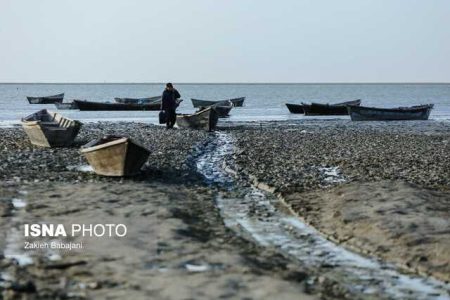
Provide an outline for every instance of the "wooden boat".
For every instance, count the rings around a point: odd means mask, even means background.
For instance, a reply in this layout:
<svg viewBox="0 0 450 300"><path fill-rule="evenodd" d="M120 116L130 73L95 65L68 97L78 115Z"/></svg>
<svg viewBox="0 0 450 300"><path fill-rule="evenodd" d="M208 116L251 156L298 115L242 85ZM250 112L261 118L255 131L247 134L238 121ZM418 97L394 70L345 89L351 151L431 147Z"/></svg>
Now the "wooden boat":
<svg viewBox="0 0 450 300"><path fill-rule="evenodd" d="M230 112L233 107L233 103L231 101L227 101L222 103L216 104L211 106L212 109L215 110L219 118L224 118L228 117ZM197 111L199 112L207 108L208 107L202 107Z"/></svg>
<svg viewBox="0 0 450 300"><path fill-rule="evenodd" d="M305 115L348 115L347 106L349 105L358 106L361 104L361 100L357 100L351 101L333 104L326 104L314 103L308 104L302 103L303 110Z"/></svg>
<svg viewBox="0 0 450 300"><path fill-rule="evenodd" d="M124 103L97 102L92 101L80 100L73 100L81 111L140 111L138 110L147 111L155 111L160 110L161 106L160 102L144 104Z"/></svg>
<svg viewBox="0 0 450 300"><path fill-rule="evenodd" d="M62 103L54 103L57 109L60 110L79 109L76 103L74 102L64 102Z"/></svg>
<svg viewBox="0 0 450 300"><path fill-rule="evenodd" d="M407 107L389 108L377 108L373 107L353 106L348 106L347 109L352 121L381 121L404 120L428 120L431 111L434 105L432 104L426 104L428 105L423 105Z"/></svg>
<svg viewBox="0 0 450 300"><path fill-rule="evenodd" d="M129 138L120 136L105 136L105 137L92 141L82 147L81 152L86 158L96 174L107 176L130 176L138 174L142 167L149 157L150 151Z"/></svg>
<svg viewBox="0 0 450 300"><path fill-rule="evenodd" d="M138 98L120 98L118 97L114 98L115 102L120 103L131 104L129 103L136 104L144 104L156 102L158 101L161 102L162 96L152 96L154 97Z"/></svg>
<svg viewBox="0 0 450 300"><path fill-rule="evenodd" d="M47 104L60 103L62 102L64 97L64 93L55 95L50 96L36 97L27 96L28 102L31 104Z"/></svg>
<svg viewBox="0 0 450 300"><path fill-rule="evenodd" d="M194 108L205 107L206 107L218 104L225 103L228 101L231 101L235 107L242 107L245 99L245 97L239 97L241 98L236 98L221 100L216 101L208 100L203 100L191 98Z"/></svg>
<svg viewBox="0 0 450 300"><path fill-rule="evenodd" d="M176 123L179 127L183 128L204 129L210 131L215 130L218 120L218 114L212 107L208 107L203 110L192 114L178 114Z"/></svg>
<svg viewBox="0 0 450 300"><path fill-rule="evenodd" d="M304 113L303 106L302 104L292 104L286 103L286 105L290 113L298 114L302 114Z"/></svg>
<svg viewBox="0 0 450 300"><path fill-rule="evenodd" d="M82 123L78 121L68 119L57 113L50 112L45 109L37 112L22 119L22 125L32 144L43 147L57 147L70 146L73 142L79 131L82 125Z"/></svg>

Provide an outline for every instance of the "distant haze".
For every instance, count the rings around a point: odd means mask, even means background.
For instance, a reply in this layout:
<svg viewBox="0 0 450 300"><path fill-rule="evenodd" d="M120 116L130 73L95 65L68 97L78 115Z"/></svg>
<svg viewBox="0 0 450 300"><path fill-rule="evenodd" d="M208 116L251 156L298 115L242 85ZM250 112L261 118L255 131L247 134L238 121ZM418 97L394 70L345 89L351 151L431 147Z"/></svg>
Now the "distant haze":
<svg viewBox="0 0 450 300"><path fill-rule="evenodd" d="M265 82L450 82L450 0L350 0L346 1L326 0L170 0L161 1L140 0L0 0L0 82Z"/></svg>

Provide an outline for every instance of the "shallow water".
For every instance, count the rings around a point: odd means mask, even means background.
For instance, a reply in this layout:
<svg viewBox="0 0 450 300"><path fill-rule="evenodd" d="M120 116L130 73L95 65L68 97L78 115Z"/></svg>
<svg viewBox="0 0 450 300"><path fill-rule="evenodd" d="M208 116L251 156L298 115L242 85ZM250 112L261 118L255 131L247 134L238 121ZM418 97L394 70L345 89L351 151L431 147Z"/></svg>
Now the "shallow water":
<svg viewBox="0 0 450 300"><path fill-rule="evenodd" d="M450 84L180 84L176 86L185 100L181 105L179 111L186 113L195 111L189 98L212 99L223 99L246 96L244 107L232 109L230 118L220 122L235 121L291 120L307 118L328 119L330 117L305 117L301 115L290 114L285 106L286 102L294 103L309 102L313 101L322 103L337 102L358 99L363 99L363 105L385 107L406 106L429 103L435 103L435 108L431 114L430 119L450 120ZM0 84L0 125L10 125L18 122L23 117L39 109L44 108L55 110L54 105L29 105L26 96L37 96L50 95L65 92L65 101L72 99L83 99L97 101L113 101L114 97L145 97L162 94L163 84ZM83 121L134 121L147 122L156 124L158 120L158 112L82 112L75 110L61 110L66 116ZM348 119L347 115L338 117L334 116L332 118Z"/></svg>
<svg viewBox="0 0 450 300"><path fill-rule="evenodd" d="M435 279L403 274L396 270L394 266L373 258L368 258L348 250L326 239L318 232L285 209L279 209L283 206L274 195L252 187L241 187L226 170L226 157L234 152L233 141L230 135L223 133L216 133L217 139L206 147L197 159L197 168L209 184L225 187L228 191L220 192L217 196L216 201L226 225L246 237L266 247L274 247L283 253L300 261L302 265L314 268L327 267L327 276L331 276L354 293L370 295L386 299L449 299L450 284L446 284ZM333 176L338 173L333 170Z"/></svg>

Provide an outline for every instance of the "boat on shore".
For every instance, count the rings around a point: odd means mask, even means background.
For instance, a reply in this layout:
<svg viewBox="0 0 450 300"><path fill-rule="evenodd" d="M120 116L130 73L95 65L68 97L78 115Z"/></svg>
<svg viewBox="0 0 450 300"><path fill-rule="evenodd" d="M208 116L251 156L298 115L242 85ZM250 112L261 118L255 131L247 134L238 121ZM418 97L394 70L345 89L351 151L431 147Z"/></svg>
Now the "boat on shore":
<svg viewBox="0 0 450 300"><path fill-rule="evenodd" d="M62 102L64 97L64 93L62 93L60 94L48 96L35 97L33 96L27 96L27 99L30 104L47 104L60 103Z"/></svg>
<svg viewBox="0 0 450 300"><path fill-rule="evenodd" d="M81 122L63 117L61 114L47 111L45 108L22 119L22 126L33 145L44 147L59 147L70 146L75 139L82 125Z"/></svg>
<svg viewBox="0 0 450 300"><path fill-rule="evenodd" d="M408 107L388 108L381 108L358 106L348 106L347 109L352 121L384 121L407 120L428 120L430 113L434 106L433 104L427 104L425 105L421 105Z"/></svg>
<svg viewBox="0 0 450 300"><path fill-rule="evenodd" d="M231 101L228 101L221 103L210 106L213 110L215 110L219 118L224 118L228 117L231 110L234 107L232 102ZM207 108L208 107L202 107L197 111L199 112Z"/></svg>
<svg viewBox="0 0 450 300"><path fill-rule="evenodd" d="M301 104L294 104L286 103L286 105L290 113L299 114L304 114L303 105Z"/></svg>
<svg viewBox="0 0 450 300"><path fill-rule="evenodd" d="M150 152L148 149L134 141L130 138L121 136L106 136L92 141L82 147L81 152L86 158L96 174L106 176L113 176L117 177L122 176L130 176L138 174L149 156Z"/></svg>
<svg viewBox="0 0 450 300"><path fill-rule="evenodd" d="M138 98L122 98L118 97L114 98L115 102L119 103L130 104L146 104L156 102L161 102L162 100L162 96L152 96L154 97Z"/></svg>
<svg viewBox="0 0 450 300"><path fill-rule="evenodd" d="M194 108L207 107L214 105L219 105L223 103L227 103L227 101L231 101L235 107L242 107L245 99L245 97L238 97L240 98L236 98L221 100L213 101L215 100L203 100L191 98L192 103L194 107Z"/></svg>
<svg viewBox="0 0 450 300"><path fill-rule="evenodd" d="M161 107L161 103L159 102L143 104L131 103L120 103L102 102L98 102L82 100L73 100L81 111L158 111Z"/></svg>
<svg viewBox="0 0 450 300"><path fill-rule="evenodd" d="M218 114L212 107L208 107L203 110L197 112L193 114L178 114L176 122L177 126L181 128L204 129L208 131L214 131L218 122Z"/></svg>
<svg viewBox="0 0 450 300"><path fill-rule="evenodd" d="M333 104L326 104L314 103L308 104L302 103L303 110L306 116L317 115L348 115L347 106L351 105L352 106L359 106L361 103L361 99L339 103Z"/></svg>
<svg viewBox="0 0 450 300"><path fill-rule="evenodd" d="M78 107L76 103L72 101L73 102L69 102L55 103L54 104L58 110L63 110L78 109Z"/></svg>

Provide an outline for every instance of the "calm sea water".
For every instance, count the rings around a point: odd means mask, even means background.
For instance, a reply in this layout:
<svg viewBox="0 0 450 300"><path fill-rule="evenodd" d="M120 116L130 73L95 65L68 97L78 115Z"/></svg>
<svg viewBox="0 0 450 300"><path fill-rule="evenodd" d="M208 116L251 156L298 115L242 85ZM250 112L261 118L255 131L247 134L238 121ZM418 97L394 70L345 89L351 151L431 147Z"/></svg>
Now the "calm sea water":
<svg viewBox="0 0 450 300"><path fill-rule="evenodd" d="M339 102L357 99L362 99L362 105L368 106L387 107L406 106L430 103L435 103L435 108L431 114L431 119L442 120L450 120L450 84L178 84L176 86L184 100L180 107L179 112L194 112L190 98L209 99L223 99L246 96L244 107L232 109L231 117L226 120L235 121L285 120L317 117L306 117L299 115L290 114L284 103L317 102L324 103ZM83 99L95 101L113 101L113 97L147 97L161 94L164 86L160 84L0 84L0 125L19 123L20 118L42 108L55 109L54 105L29 105L26 96L39 96L65 93L65 101L72 99ZM121 121L130 121L134 120L152 123L157 123L158 112L139 111L135 112L85 112L64 110L60 112L70 118L86 121L106 120ZM345 116L338 118L349 118Z"/></svg>

